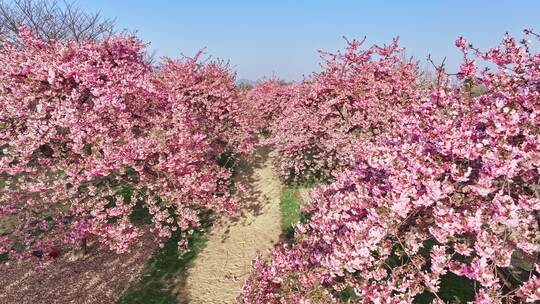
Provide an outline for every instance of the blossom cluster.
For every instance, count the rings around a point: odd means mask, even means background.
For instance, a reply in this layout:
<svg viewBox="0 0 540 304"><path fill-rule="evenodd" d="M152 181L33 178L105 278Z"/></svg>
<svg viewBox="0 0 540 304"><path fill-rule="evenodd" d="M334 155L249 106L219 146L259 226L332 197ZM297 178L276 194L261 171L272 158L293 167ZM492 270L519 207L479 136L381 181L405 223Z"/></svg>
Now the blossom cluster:
<svg viewBox="0 0 540 304"><path fill-rule="evenodd" d="M355 151L351 148L363 142L372 140L385 133L391 132L395 121L403 107L419 99L418 78L418 67L410 60L404 60L396 38L390 45L378 46L362 49L363 41L349 41L345 52L336 54L321 52L323 71L299 83L284 86L274 81L261 84L252 90L252 97L268 128L269 136L263 143L273 145L280 156L278 166L284 179L290 180L313 179L327 179L340 169L347 168L354 164Z"/></svg>
<svg viewBox="0 0 540 304"><path fill-rule="evenodd" d="M98 242L121 254L142 234L130 219L138 203L149 211L156 235L164 241L176 231L187 234L200 225L200 213L210 211L219 214L232 214L237 201L232 198L231 172L216 162L220 154L238 146L238 152L248 152L250 137L243 118L233 73L221 62L200 62L197 57L175 61L171 60L156 68L146 64L144 44L133 36L118 36L95 42L45 42L38 39L28 30L22 29L18 44L3 44L0 54L0 223L4 234L0 239L0 253L7 252L18 258L37 256L63 242L78 247Z"/></svg>
<svg viewBox="0 0 540 304"><path fill-rule="evenodd" d="M470 286L470 296L462 290L456 294L460 301L475 303L508 303L516 301L540 302L540 54L532 52L528 38L519 42L507 35L499 46L484 52L473 47L462 37L455 42L464 54L464 62L457 76L463 81L457 86L452 86L450 76L441 68L437 68L437 78L428 92L412 88L411 96L418 94L418 101L404 106L398 116L369 110L364 119L372 123L382 116L394 119L392 130L369 140L352 142L349 149L354 152L354 163L338 173L334 182L320 187L312 192L312 200L304 209L306 220L296 225L293 241L278 244L270 250L268 259L260 257L254 261L252 271L239 298L241 303L338 303L346 294L349 300L360 303L407 303L428 299L435 303L452 302L446 283L454 277ZM494 68L477 72L475 61L483 61ZM329 77L331 87L345 87L347 83L332 82ZM481 94L473 94L471 86L481 87ZM361 80L347 90L363 88ZM325 121L319 119L316 127L324 130Z"/></svg>
<svg viewBox="0 0 540 304"><path fill-rule="evenodd" d="M181 60L176 60L165 58L163 66L159 67L156 73L161 83L166 86L162 89L168 93L168 98L176 103L180 102L188 108L196 125L206 134L208 141L213 145L212 149L220 153L230 151L247 154L251 152L255 143L254 129L251 123L252 115L248 112L249 108L235 84L235 76L226 63L219 61L201 62L200 58L203 53L199 51L193 58L185 58Z"/></svg>

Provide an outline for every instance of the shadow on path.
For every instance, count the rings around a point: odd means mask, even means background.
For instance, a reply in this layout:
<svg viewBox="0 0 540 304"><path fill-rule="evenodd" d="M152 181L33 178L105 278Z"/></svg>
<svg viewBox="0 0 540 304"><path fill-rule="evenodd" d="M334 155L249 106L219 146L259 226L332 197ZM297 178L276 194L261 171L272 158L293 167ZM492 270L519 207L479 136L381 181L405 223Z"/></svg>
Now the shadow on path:
<svg viewBox="0 0 540 304"><path fill-rule="evenodd" d="M281 231L280 223L281 215L279 205L281 191L282 187L277 174L273 169L269 148L260 148L252 159L240 161L235 181L244 187L245 191L239 193L240 205L238 216L215 224L212 229L207 235L207 241L203 250L199 253L192 266L187 270L185 279L177 285L179 297L177 302L197 304L233 303L240 292L244 280L249 272L252 260L258 252L264 252L279 239Z"/></svg>

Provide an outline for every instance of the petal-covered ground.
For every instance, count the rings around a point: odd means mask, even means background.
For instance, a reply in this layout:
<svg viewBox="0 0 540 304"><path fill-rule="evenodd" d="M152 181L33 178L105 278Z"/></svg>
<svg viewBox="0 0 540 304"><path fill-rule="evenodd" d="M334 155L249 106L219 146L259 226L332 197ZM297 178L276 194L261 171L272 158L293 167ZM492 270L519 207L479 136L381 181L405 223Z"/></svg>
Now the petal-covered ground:
<svg viewBox="0 0 540 304"><path fill-rule="evenodd" d="M137 280L145 264L151 255L155 252L157 245L151 233L144 233L139 245L132 248L131 252L121 255L105 250L97 250L93 248L84 256L75 257L74 255L68 254L62 256L40 269L36 269L35 265L26 261L20 264L15 263L2 267L0 279L0 303L12 303L59 304L72 303L77 304L114 303L133 281Z"/></svg>

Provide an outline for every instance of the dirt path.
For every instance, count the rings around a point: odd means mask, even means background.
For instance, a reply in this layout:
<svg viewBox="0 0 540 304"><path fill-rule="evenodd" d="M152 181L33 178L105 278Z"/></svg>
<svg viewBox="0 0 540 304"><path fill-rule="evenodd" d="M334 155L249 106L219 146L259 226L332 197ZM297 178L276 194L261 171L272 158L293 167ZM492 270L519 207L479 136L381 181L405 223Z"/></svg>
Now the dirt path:
<svg viewBox="0 0 540 304"><path fill-rule="evenodd" d="M282 186L279 181L277 174L273 169L267 152L261 152L256 160L249 164L241 164L240 180L248 189L243 196L244 208L241 216L238 220L227 221L216 227L209 234L206 246L198 256L193 266L188 270L186 282L180 293L180 303L200 304L229 303L235 303L235 299L239 293L250 268L252 259L256 256L257 251L263 252L279 239L281 231L280 224L281 217L279 203Z"/></svg>

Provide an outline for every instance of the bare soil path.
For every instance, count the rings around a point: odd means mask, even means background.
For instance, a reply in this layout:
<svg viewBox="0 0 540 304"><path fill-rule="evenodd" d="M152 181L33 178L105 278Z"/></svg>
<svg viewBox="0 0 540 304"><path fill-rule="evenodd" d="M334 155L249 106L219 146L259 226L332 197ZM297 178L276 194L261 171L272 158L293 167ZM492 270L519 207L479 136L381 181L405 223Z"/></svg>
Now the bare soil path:
<svg viewBox="0 0 540 304"><path fill-rule="evenodd" d="M241 216L234 220L228 220L213 228L208 235L206 246L199 254L193 265L187 272L187 278L179 288L179 303L201 304L235 303L235 298L239 295L244 281L250 270L251 262L258 252L263 253L279 239L281 233L280 220L281 216L279 204L282 187L277 174L272 167L271 159L268 155L268 151L261 151L253 162L240 164L239 180L247 189L242 196L243 208Z"/></svg>

